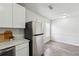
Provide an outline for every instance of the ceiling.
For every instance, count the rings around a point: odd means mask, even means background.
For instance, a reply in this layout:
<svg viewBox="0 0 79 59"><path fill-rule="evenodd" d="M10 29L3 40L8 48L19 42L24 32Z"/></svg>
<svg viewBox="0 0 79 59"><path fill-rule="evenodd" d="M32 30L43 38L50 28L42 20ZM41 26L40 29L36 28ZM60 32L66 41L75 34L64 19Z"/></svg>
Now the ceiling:
<svg viewBox="0 0 79 59"><path fill-rule="evenodd" d="M48 19L55 20L53 19L64 17L62 18L67 17L76 16L76 14L78 18L79 16L78 17L79 13L79 3L27 3L24 5L28 8L41 15L48 18ZM54 9L51 9L47 6L51 5L53 8Z"/></svg>

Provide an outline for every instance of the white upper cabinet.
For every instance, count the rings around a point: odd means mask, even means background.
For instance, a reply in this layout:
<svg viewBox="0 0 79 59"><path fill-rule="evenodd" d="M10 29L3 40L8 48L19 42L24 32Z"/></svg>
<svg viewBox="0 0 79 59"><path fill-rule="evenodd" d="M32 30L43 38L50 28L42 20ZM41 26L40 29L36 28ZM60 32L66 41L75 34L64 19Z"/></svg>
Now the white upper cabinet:
<svg viewBox="0 0 79 59"><path fill-rule="evenodd" d="M17 4L13 4L13 28L25 28L25 8Z"/></svg>
<svg viewBox="0 0 79 59"><path fill-rule="evenodd" d="M0 3L0 27L1 27L5 28L3 27L8 28L25 28L25 8L17 4L7 3Z"/></svg>
<svg viewBox="0 0 79 59"><path fill-rule="evenodd" d="M12 27L12 4L8 3L0 3L0 27Z"/></svg>

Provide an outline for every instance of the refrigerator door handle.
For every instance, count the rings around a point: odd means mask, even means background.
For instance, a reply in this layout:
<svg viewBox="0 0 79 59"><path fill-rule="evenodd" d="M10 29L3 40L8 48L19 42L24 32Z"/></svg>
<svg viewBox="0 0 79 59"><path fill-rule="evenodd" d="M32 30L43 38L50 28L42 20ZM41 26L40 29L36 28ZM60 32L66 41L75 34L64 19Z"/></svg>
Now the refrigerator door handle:
<svg viewBox="0 0 79 59"><path fill-rule="evenodd" d="M39 33L41 34L35 34L32 36L35 36L44 35L44 33Z"/></svg>

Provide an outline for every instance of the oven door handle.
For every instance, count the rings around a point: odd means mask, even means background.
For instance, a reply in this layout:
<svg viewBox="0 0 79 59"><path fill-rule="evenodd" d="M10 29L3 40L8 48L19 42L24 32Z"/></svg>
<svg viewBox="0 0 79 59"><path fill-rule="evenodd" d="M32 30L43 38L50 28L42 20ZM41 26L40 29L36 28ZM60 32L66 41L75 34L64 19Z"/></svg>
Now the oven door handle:
<svg viewBox="0 0 79 59"><path fill-rule="evenodd" d="M4 50L4 52L7 52L14 49L15 48L11 48Z"/></svg>
<svg viewBox="0 0 79 59"><path fill-rule="evenodd" d="M15 49L15 47L10 47L8 48L5 49L1 50L0 49L1 53L7 52L11 50Z"/></svg>

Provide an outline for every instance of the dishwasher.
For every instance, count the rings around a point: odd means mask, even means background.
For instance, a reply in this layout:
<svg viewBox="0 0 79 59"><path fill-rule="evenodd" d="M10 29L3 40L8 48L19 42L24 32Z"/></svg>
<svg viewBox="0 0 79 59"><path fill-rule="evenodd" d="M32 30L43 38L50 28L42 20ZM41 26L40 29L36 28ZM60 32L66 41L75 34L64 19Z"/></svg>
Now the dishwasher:
<svg viewBox="0 0 79 59"><path fill-rule="evenodd" d="M15 56L15 46L11 46L13 47L10 47L0 50L0 56Z"/></svg>

